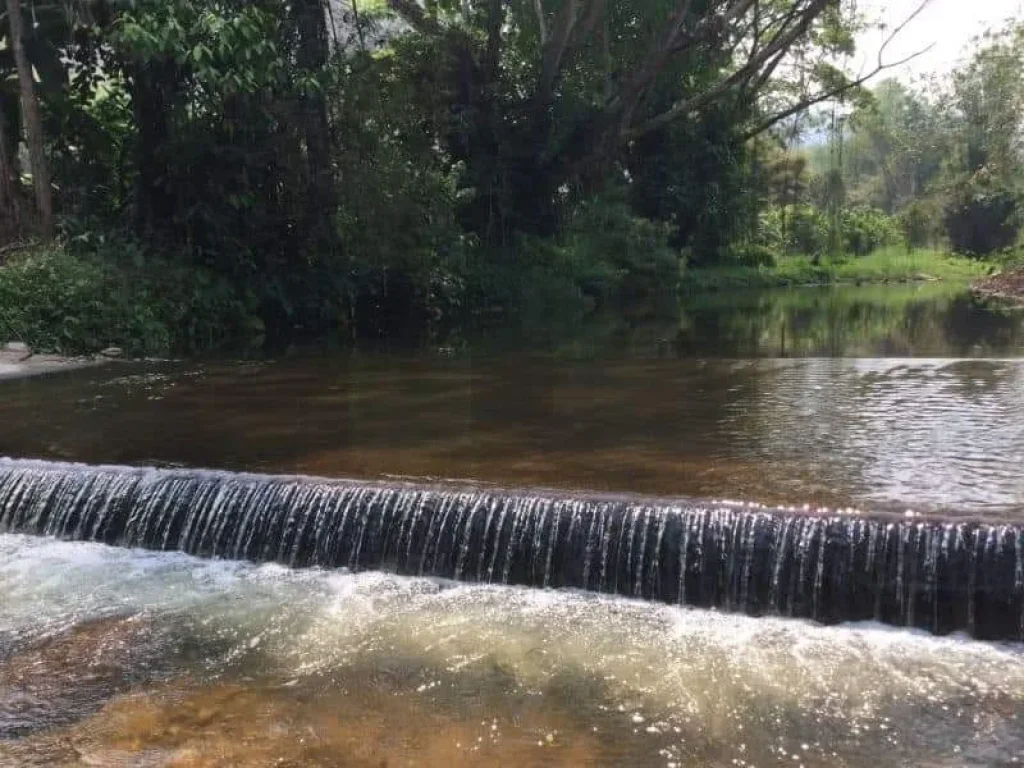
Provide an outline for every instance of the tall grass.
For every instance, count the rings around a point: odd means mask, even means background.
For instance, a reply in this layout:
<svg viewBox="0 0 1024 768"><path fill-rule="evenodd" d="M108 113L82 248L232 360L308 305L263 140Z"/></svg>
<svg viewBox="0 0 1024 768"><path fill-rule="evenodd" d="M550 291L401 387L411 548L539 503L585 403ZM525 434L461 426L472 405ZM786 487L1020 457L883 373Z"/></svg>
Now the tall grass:
<svg viewBox="0 0 1024 768"><path fill-rule="evenodd" d="M681 281L685 290L717 290L798 285L810 285L918 282L940 280L966 282L989 273L995 266L985 262L931 250L919 249L908 252L903 247L885 247L863 257L824 258L816 265L810 256L796 255L780 257L774 266L724 266L688 269L684 273Z"/></svg>

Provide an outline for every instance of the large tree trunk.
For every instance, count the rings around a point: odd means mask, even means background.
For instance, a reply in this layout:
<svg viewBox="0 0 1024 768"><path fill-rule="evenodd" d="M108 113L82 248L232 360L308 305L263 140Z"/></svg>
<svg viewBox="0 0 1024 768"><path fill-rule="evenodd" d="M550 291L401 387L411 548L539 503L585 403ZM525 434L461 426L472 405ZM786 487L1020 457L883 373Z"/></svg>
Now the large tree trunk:
<svg viewBox="0 0 1024 768"><path fill-rule="evenodd" d="M9 105L4 97L0 97L0 244L4 245L16 239L20 234L21 217L17 174L15 160L16 141L13 142L8 130L9 116L6 109Z"/></svg>
<svg viewBox="0 0 1024 768"><path fill-rule="evenodd" d="M333 249L337 244L334 222L337 200L332 166L330 130L325 99L320 91L302 95L301 102L310 184L307 211L307 236L312 244L320 248ZM311 73L322 71L329 57L329 39L323 0L298 0L295 9L299 37L297 55L297 62L300 68Z"/></svg>
<svg viewBox="0 0 1024 768"><path fill-rule="evenodd" d="M23 37L24 31L20 0L7 0L13 53L18 72L25 134L28 143L38 219L39 234L45 239L51 239L54 234L54 223L52 193L48 163L45 152L44 139L38 101L35 91L32 69L25 52Z"/></svg>
<svg viewBox="0 0 1024 768"><path fill-rule="evenodd" d="M174 82L176 77L172 64L151 61L130 66L127 70L130 74L129 87L132 103L133 117L138 134L137 156L138 172L136 183L136 226L140 236L152 237L173 224L175 209L174 199L168 186L168 170L165 157L170 136L170 112L173 101Z"/></svg>

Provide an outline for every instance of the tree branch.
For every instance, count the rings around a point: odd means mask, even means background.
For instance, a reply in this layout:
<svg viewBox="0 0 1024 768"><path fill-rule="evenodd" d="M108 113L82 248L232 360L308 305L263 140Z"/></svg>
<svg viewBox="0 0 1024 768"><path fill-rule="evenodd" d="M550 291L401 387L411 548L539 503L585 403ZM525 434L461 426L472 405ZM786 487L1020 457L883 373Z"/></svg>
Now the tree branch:
<svg viewBox="0 0 1024 768"><path fill-rule="evenodd" d="M643 64L619 91L607 106L610 111L622 110L623 120L626 125L631 121L633 111L643 95L643 91L653 83L663 70L665 65L679 44L684 22L690 11L693 0L683 0L669 20L669 25L659 44L654 45Z"/></svg>
<svg viewBox="0 0 1024 768"><path fill-rule="evenodd" d="M626 139L641 137L705 106L732 88L756 76L762 66L772 61L776 55L783 54L790 49L795 42L807 32L811 25L824 11L831 0L811 0L798 16L792 17L795 21L788 29L784 26L764 47L745 64L731 75L703 92L677 103L666 111L650 119L638 127L623 134ZM751 7L754 0L743 0L741 6Z"/></svg>
<svg viewBox="0 0 1024 768"><path fill-rule="evenodd" d="M899 60L887 64L884 60L885 52L891 44L906 28L912 21L918 17L931 2L931 0L921 0L915 8L885 39L879 49L876 66L870 72L842 85L803 99L783 110L762 121L744 135L747 140L770 129L781 121L810 107L838 96L862 85L882 72L905 64L923 55L934 48L934 43ZM768 77L759 78L766 82Z"/></svg>
<svg viewBox="0 0 1024 768"><path fill-rule="evenodd" d="M555 19L555 24L546 43L543 47L541 69L536 100L538 104L545 105L549 102L553 91L554 85L561 68L561 64L575 26L578 20L578 11L580 0L564 0Z"/></svg>
<svg viewBox="0 0 1024 768"><path fill-rule="evenodd" d="M778 113L766 119L744 134L744 139L750 139L768 130L781 121L810 107L838 96L862 85L885 70L900 66L930 51L935 46L933 44L897 61L877 66L869 73L842 85L803 99Z"/></svg>
<svg viewBox="0 0 1024 768"><path fill-rule="evenodd" d="M534 0L533 5L539 28L539 37L541 46L545 45L547 41L547 31L545 15L542 0Z"/></svg>

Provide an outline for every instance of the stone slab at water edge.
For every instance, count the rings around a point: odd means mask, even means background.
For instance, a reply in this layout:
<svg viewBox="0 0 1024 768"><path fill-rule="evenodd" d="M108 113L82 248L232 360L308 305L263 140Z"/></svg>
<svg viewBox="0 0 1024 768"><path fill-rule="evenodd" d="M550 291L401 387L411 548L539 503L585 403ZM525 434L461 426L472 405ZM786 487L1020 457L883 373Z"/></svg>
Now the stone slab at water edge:
<svg viewBox="0 0 1024 768"><path fill-rule="evenodd" d="M873 620L940 633L964 631L983 639L1024 639L1024 525L774 508L741 504L528 490L438 486L188 470L99 466L0 459L0 533L25 533L222 558L353 570L386 570L409 575L548 588L566 587L758 615L773 614L826 622Z"/></svg>
<svg viewBox="0 0 1024 768"><path fill-rule="evenodd" d="M38 375L72 370L99 365L106 361L106 356L91 358L70 358L57 355L37 355L26 345L20 342L9 342L0 346L0 380L22 378Z"/></svg>
<svg viewBox="0 0 1024 768"><path fill-rule="evenodd" d="M1010 303L1019 307L1024 307L1024 269L1017 269L1004 272L976 281L972 287L975 293L983 297L991 298Z"/></svg>

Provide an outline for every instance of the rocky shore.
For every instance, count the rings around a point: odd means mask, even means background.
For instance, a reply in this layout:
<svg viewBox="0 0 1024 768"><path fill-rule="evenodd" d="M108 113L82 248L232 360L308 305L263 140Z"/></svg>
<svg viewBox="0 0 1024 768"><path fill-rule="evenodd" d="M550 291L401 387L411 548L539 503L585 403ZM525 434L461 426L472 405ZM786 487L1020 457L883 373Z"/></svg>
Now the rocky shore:
<svg viewBox="0 0 1024 768"><path fill-rule="evenodd" d="M98 365L121 356L121 350L113 347L93 357L66 357L57 355L35 354L31 348L20 342L0 343L0 380L13 379L78 369Z"/></svg>
<svg viewBox="0 0 1024 768"><path fill-rule="evenodd" d="M1019 306L1024 306L1024 268L1004 272L976 281L972 287L975 294L983 297L997 299L1009 302Z"/></svg>

